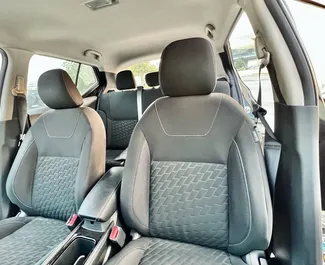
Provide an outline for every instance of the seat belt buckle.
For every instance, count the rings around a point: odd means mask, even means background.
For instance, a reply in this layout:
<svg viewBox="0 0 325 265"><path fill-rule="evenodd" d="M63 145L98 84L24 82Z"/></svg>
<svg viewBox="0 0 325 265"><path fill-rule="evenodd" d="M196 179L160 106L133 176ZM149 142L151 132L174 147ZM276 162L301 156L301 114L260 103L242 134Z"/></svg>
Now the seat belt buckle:
<svg viewBox="0 0 325 265"><path fill-rule="evenodd" d="M82 221L79 215L78 214L74 214L72 215L71 215L67 222L66 223L66 224L70 231L74 230L81 222Z"/></svg>
<svg viewBox="0 0 325 265"><path fill-rule="evenodd" d="M255 117L256 118L258 119L259 117L258 112L261 116L265 116L267 114L267 110L260 106L259 104L255 103L253 105L253 109L252 113Z"/></svg>
<svg viewBox="0 0 325 265"><path fill-rule="evenodd" d="M121 248L123 247L125 243L126 235L122 228L118 226L113 226L111 230L109 238L112 243L116 244Z"/></svg>

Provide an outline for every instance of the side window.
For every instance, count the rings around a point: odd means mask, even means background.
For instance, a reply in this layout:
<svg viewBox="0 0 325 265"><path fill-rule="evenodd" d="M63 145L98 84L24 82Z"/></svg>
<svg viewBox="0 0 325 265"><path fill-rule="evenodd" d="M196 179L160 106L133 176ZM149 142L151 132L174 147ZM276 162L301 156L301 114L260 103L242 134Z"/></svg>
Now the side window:
<svg viewBox="0 0 325 265"><path fill-rule="evenodd" d="M158 60L154 60L143 62L144 63L139 63L128 68L131 70L134 75L137 85L138 86L148 87L148 86L145 81L145 75L148 73L160 71L159 70L160 59L156 59Z"/></svg>
<svg viewBox="0 0 325 265"><path fill-rule="evenodd" d="M317 31L325 22L325 9L317 7L316 2L320 2L320 5L325 3L322 1L316 1L314 6L312 1L305 3L297 1L293 1L285 0L286 3L290 11L295 23L295 25L306 49L309 57L313 66L320 91L323 98L325 98L325 51L324 47L325 39L325 35Z"/></svg>
<svg viewBox="0 0 325 265"><path fill-rule="evenodd" d="M77 87L81 94L83 94L90 90L90 89L94 88L98 86L98 83L97 76L96 76L92 67L88 65L85 65L81 64L78 77L77 83Z"/></svg>
<svg viewBox="0 0 325 265"><path fill-rule="evenodd" d="M229 45L234 67L237 71L241 87L246 110L250 115L253 120L254 118L252 111L252 102L258 98L259 82L259 67L260 63L256 56L255 47L255 34L248 18L246 14L243 12L234 28L229 39ZM271 128L274 128L274 102L271 81L267 69L263 67L261 74L262 100L262 106L267 110L267 114L265 117Z"/></svg>
<svg viewBox="0 0 325 265"><path fill-rule="evenodd" d="M27 111L44 107L45 105L40 98L38 92L37 87L37 83L40 76L45 72L49 70L56 69L63 69L68 73L82 95L91 89L94 88L98 85L98 81L93 69L91 66L80 64L78 63L51 57L36 55L34 55L31 59L29 64L27 86Z"/></svg>

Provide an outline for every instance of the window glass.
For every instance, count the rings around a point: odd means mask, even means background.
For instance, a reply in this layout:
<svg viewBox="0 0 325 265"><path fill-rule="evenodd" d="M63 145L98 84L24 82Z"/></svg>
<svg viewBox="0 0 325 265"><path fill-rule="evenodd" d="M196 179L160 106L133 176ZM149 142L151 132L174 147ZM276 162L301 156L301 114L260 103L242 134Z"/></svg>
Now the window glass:
<svg viewBox="0 0 325 265"><path fill-rule="evenodd" d="M156 59L158 60L154 60L148 61L134 65L128 68L131 70L135 78L137 86L142 86L146 88L148 86L145 81L145 75L148 73L160 71L159 70L160 59Z"/></svg>
<svg viewBox="0 0 325 265"><path fill-rule="evenodd" d="M308 55L312 63L318 83L323 98L325 98L325 51L324 47L325 41L325 36L320 29L325 23L325 10L321 8L308 4L303 3L298 1L286 0L287 5L289 8L296 25L297 30L308 53Z"/></svg>
<svg viewBox="0 0 325 265"><path fill-rule="evenodd" d="M76 81L79 67L79 63L69 61L45 56L34 55L30 61L28 73L27 90L27 106L28 110L40 108L45 106L39 96L37 88L37 83L40 76L45 72L49 70L56 69L62 69L66 71L69 75L74 83L77 83L77 87L82 95L90 89L95 87L98 83L97 78L92 67L87 65L81 65L78 80L78 84Z"/></svg>
<svg viewBox="0 0 325 265"><path fill-rule="evenodd" d="M255 50L255 35L252 27L246 14L243 12L240 18L234 28L229 40L230 48L234 66L237 71L239 77L245 103L245 110L250 113L250 116L254 119L252 113L252 98L256 100L258 96L259 84L259 79L258 75L260 62L257 58ZM262 98L262 106L267 110L267 114L265 117L272 129L274 126L274 103L270 78L266 68L263 68L261 74Z"/></svg>
<svg viewBox="0 0 325 265"><path fill-rule="evenodd" d="M78 76L77 87L81 94L83 94L87 92L88 90L97 86L98 86L98 81L96 76L92 67L88 65L83 65L83 63L80 67L79 75Z"/></svg>

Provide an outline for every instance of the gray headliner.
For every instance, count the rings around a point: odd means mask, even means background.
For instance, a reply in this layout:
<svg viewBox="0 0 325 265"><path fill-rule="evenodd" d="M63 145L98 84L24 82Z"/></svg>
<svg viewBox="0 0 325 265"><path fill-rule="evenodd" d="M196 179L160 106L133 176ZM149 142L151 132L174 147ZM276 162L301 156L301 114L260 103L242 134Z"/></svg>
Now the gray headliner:
<svg viewBox="0 0 325 265"><path fill-rule="evenodd" d="M121 0L118 5L94 11L90 10L82 4L83 0L66 0L46 1L42 0L14 1L0 0L0 46L30 50L37 53L66 58L104 67L107 71L115 71L127 65L144 59L159 58L163 48L171 42L179 39L198 36L205 37L205 24L212 23L216 28L216 37L214 41L214 45L217 51L221 51L225 40L240 8L235 0L136 0ZM82 54L88 49L94 49L103 55L102 60L98 62Z"/></svg>

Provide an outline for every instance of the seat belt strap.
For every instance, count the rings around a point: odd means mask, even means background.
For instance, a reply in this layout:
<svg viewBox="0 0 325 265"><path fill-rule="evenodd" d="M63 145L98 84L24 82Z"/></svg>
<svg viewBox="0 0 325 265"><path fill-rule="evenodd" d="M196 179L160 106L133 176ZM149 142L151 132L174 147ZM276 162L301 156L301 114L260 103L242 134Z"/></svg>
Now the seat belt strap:
<svg viewBox="0 0 325 265"><path fill-rule="evenodd" d="M260 64L258 77L259 79L259 88L257 101L253 105L253 113L257 120L259 119L263 125L265 129L264 150L264 157L268 179L271 195L272 201L274 197L274 191L276 182L276 178L279 165L282 146L277 139L271 128L264 117L268 113L262 106L262 94L261 73L262 69L268 65L270 61L270 54L264 47L262 50L264 55L263 55L261 64Z"/></svg>
<svg viewBox="0 0 325 265"><path fill-rule="evenodd" d="M20 135L18 143L18 147L20 147L23 141L25 135L27 119L28 119L27 114L27 104L26 95L27 93L24 82L24 77L20 76L17 76L15 82L15 86L12 90L12 93L15 99L15 105L17 109L20 129Z"/></svg>
<svg viewBox="0 0 325 265"><path fill-rule="evenodd" d="M142 115L142 97L143 87L141 86L140 85L137 89L137 106L138 118L138 122L141 119Z"/></svg>

